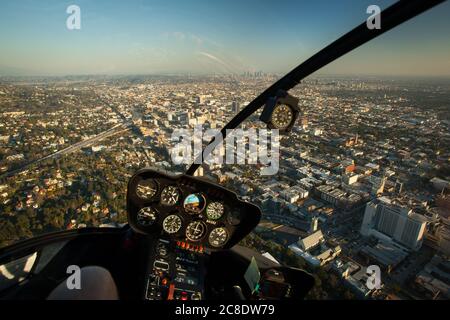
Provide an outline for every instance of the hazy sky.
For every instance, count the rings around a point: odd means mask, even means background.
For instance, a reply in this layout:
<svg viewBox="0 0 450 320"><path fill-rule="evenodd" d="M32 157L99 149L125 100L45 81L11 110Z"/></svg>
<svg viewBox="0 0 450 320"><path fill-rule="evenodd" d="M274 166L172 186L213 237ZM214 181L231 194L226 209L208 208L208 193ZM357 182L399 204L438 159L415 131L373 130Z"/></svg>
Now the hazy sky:
<svg viewBox="0 0 450 320"><path fill-rule="evenodd" d="M125 1L99 0L0 0L0 74L40 75L91 74L148 74L190 72L195 73L261 71L272 72L286 72L367 18L366 9L370 4L377 4L384 8L395 2L386 0L305 0L279 1L251 0L129 0ZM447 2L387 33L328 66L320 73L341 74L417 75L450 76L450 1ZM66 27L66 7L76 3L81 9L81 30L70 31Z"/></svg>

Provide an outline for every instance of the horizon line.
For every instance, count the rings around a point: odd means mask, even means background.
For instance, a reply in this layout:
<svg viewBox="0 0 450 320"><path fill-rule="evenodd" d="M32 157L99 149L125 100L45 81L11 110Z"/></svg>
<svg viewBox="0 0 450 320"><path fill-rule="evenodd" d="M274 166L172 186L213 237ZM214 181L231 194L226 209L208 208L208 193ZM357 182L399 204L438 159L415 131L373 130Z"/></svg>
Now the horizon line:
<svg viewBox="0 0 450 320"><path fill-rule="evenodd" d="M0 78L55 78L78 77L120 77L143 76L141 77L150 76L191 76L195 77L210 76L243 76L247 73L254 74L260 72L267 76L282 76L286 74L282 72L273 72L257 71L251 72L245 71L247 72L235 73L221 73L217 72L211 73L185 72L168 72L146 73L82 73L78 74L74 73L60 74L22 74L18 75L12 74L0 74ZM366 74L344 73L318 73L309 76L305 79L319 77L348 77L381 78L425 78L446 79L450 79L450 75L431 75L433 74L426 75L404 74L372 74L368 73Z"/></svg>

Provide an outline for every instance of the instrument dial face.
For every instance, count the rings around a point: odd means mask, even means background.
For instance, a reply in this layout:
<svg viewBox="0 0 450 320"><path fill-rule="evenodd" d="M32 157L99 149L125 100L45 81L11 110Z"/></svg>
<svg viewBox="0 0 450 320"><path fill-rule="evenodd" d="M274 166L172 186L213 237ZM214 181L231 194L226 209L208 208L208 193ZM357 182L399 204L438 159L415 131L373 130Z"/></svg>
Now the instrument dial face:
<svg viewBox="0 0 450 320"><path fill-rule="evenodd" d="M200 193L194 193L196 194L191 194L186 197L183 204L185 211L191 214L198 214L204 210L206 203L205 197Z"/></svg>
<svg viewBox="0 0 450 320"><path fill-rule="evenodd" d="M289 106L282 104L276 106L273 112L271 117L272 123L277 129L286 129L291 123L294 117L293 112Z"/></svg>
<svg viewBox="0 0 450 320"><path fill-rule="evenodd" d="M207 216L208 218L212 220L216 220L221 218L224 212L224 207L223 203L219 202L213 202L208 205L206 210Z"/></svg>
<svg viewBox="0 0 450 320"><path fill-rule="evenodd" d="M150 207L145 207L141 209L140 209L137 214L137 222L142 226L147 227L153 225L157 218L158 214L156 210Z"/></svg>
<svg viewBox="0 0 450 320"><path fill-rule="evenodd" d="M209 236L209 242L211 246L216 247L221 247L227 242L228 238L228 232L225 228L221 227L219 227L212 230Z"/></svg>
<svg viewBox="0 0 450 320"><path fill-rule="evenodd" d="M155 196L157 192L158 189L157 184L153 179L145 179L147 180L143 180L139 181L136 187L136 193L138 197L144 200L148 200Z"/></svg>
<svg viewBox="0 0 450 320"><path fill-rule="evenodd" d="M194 221L189 224L186 229L186 238L189 240L193 241L197 241L201 239L204 235L206 232L206 226L204 222L200 221Z"/></svg>
<svg viewBox="0 0 450 320"><path fill-rule="evenodd" d="M172 206L177 204L179 200L180 196L180 192L178 188L174 186L167 186L162 190L161 194L161 198L160 200L162 205Z"/></svg>
<svg viewBox="0 0 450 320"><path fill-rule="evenodd" d="M182 225L182 221L180 217L176 215L168 215L163 221L163 230L169 234L173 234L178 232L180 229Z"/></svg>

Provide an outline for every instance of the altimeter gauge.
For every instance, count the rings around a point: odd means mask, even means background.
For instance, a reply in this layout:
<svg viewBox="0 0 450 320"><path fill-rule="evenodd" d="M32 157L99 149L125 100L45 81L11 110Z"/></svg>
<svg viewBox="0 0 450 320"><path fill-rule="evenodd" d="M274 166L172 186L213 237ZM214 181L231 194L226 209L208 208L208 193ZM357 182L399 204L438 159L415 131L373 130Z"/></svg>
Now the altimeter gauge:
<svg viewBox="0 0 450 320"><path fill-rule="evenodd" d="M189 224L186 229L186 238L189 240L193 241L197 241L201 239L204 235L206 232L206 226L204 222L200 221L194 221Z"/></svg>
<svg viewBox="0 0 450 320"><path fill-rule="evenodd" d="M169 234L173 234L178 232L180 229L182 225L182 221L180 217L176 215L168 215L163 221L163 225L162 223L163 229L163 230Z"/></svg>
<svg viewBox="0 0 450 320"><path fill-rule="evenodd" d="M212 230L209 236L209 242L211 246L216 247L222 247L228 240L229 235L227 229L222 227L219 227Z"/></svg>
<svg viewBox="0 0 450 320"><path fill-rule="evenodd" d="M223 203L219 202L212 202L210 203L209 203L206 209L206 212L208 219L215 220L216 220L220 219L223 215L224 211L224 207Z"/></svg>
<svg viewBox="0 0 450 320"><path fill-rule="evenodd" d="M172 206L177 204L179 200L180 196L180 192L178 188L174 186L168 186L163 189L161 193L161 197L160 201L162 205Z"/></svg>
<svg viewBox="0 0 450 320"><path fill-rule="evenodd" d="M142 226L146 227L150 226L154 224L157 218L158 214L156 210L150 207L144 207L139 210L137 214L137 222Z"/></svg>

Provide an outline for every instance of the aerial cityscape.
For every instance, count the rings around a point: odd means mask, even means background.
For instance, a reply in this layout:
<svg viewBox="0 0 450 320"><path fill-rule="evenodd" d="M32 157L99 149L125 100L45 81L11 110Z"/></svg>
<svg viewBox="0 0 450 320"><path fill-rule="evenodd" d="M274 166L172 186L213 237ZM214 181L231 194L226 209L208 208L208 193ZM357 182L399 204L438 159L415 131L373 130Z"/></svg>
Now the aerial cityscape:
<svg viewBox="0 0 450 320"><path fill-rule="evenodd" d="M223 1L141 0L115 1L103 0L1 0L0 13L0 301L80 300L74 307L52 304L42 317L85 314L82 300L120 300L134 303L109 304L96 309L103 315L136 312L160 319L255 317L259 319L281 319L304 314L309 307L315 316L383 317L399 306L401 312L436 311L450 299L450 0L376 0L316 1L230 0ZM5 303L16 317L27 311L37 315L37 308L18 308L16 303ZM424 309L416 300L425 300L433 306Z"/></svg>
<svg viewBox="0 0 450 320"><path fill-rule="evenodd" d="M263 214L260 225L240 243L289 265L307 270L316 276L316 286L308 295L308 299L449 299L450 295L450 105L450 82L446 79L425 79L342 76L314 76L304 81L289 92L300 99L301 114L292 132L282 136L280 144L280 169L275 176L262 176L254 165L204 164L195 175L220 183L261 208ZM278 79L279 75L262 72L247 72L239 75L94 76L40 77L1 77L0 85L0 248L48 232L89 227L119 227L126 223L126 190L128 180L136 170L145 167L156 167L182 173L187 166L173 164L170 157L171 135L175 129L188 129L200 124L207 128L221 128L256 96ZM368 288L366 268L374 264L381 268L381 287ZM243 124L245 128L264 128L255 115Z"/></svg>

